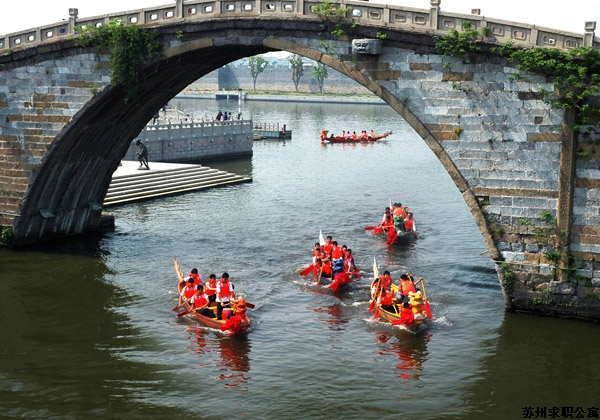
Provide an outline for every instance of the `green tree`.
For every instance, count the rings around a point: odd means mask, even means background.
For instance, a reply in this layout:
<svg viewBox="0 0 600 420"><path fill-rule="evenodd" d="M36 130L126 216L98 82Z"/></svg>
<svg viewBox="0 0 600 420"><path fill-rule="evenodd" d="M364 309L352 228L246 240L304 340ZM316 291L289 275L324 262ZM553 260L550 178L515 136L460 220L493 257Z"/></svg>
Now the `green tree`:
<svg viewBox="0 0 600 420"><path fill-rule="evenodd" d="M268 64L268 61L264 58L260 56L253 56L249 58L248 67L249 67L251 76L253 80L253 88L256 92L256 81L259 74L263 72Z"/></svg>
<svg viewBox="0 0 600 420"><path fill-rule="evenodd" d="M300 78L303 76L304 72L302 57L296 54L294 54L289 57L289 60L292 72L291 78L294 83L296 92L298 92L298 86Z"/></svg>
<svg viewBox="0 0 600 420"><path fill-rule="evenodd" d="M312 73L313 77L317 80L319 87L320 93L323 93L323 88L324 80L328 77L328 73L327 66L321 63L317 63L314 67Z"/></svg>

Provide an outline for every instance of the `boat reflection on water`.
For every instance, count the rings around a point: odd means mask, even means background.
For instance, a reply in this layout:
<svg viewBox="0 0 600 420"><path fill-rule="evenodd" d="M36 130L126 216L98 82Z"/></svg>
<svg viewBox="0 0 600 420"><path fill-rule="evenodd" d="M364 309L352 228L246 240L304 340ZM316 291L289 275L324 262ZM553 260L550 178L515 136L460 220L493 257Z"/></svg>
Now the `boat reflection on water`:
<svg viewBox="0 0 600 420"><path fill-rule="evenodd" d="M192 350L199 355L205 360L197 365L203 367L216 367L218 372L214 377L219 380L224 381L224 388L238 387L247 383L250 378L247 373L250 371L250 359L249 355L251 344L246 335L241 335L234 337L226 337L216 336L206 329L194 327L190 327L187 332L190 333L192 340ZM247 389L237 389L241 391L247 391Z"/></svg>
<svg viewBox="0 0 600 420"><path fill-rule="evenodd" d="M223 373L218 376L219 379L225 381L224 388L237 387L247 383L250 378L247 374L250 370L250 359L248 355L250 348L250 343L245 335L240 337L219 339L220 355L220 361L217 362L217 365ZM246 391L248 389L239 389Z"/></svg>
<svg viewBox="0 0 600 420"><path fill-rule="evenodd" d="M327 318L320 317L316 318L320 321L326 322L329 328L334 331L341 331L345 330L350 318L343 313L343 309L342 305L338 303L334 303L323 307L316 308L312 308L313 311L319 313L328 314L331 316Z"/></svg>
<svg viewBox="0 0 600 420"><path fill-rule="evenodd" d="M422 374L423 368L423 363L428 359L429 353L427 350L427 345L432 338L432 334L428 333L424 335L407 333L397 333L390 336L389 332L377 331L376 335L378 343L378 354L384 356L388 356L392 354L397 355L400 361L395 367L395 375L402 379L413 380L418 380Z"/></svg>

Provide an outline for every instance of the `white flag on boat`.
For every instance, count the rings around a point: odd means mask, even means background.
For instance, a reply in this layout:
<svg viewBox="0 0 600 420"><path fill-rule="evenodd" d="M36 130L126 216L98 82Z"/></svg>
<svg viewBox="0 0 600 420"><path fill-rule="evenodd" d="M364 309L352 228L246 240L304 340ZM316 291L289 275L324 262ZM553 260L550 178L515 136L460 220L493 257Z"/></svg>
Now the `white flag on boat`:
<svg viewBox="0 0 600 420"><path fill-rule="evenodd" d="M322 232L320 229L319 238L319 242L321 246L325 244L325 240L323 236Z"/></svg>
<svg viewBox="0 0 600 420"><path fill-rule="evenodd" d="M374 256L374 260L373 267L374 277L375 279L379 278L378 268L377 267L376 259Z"/></svg>

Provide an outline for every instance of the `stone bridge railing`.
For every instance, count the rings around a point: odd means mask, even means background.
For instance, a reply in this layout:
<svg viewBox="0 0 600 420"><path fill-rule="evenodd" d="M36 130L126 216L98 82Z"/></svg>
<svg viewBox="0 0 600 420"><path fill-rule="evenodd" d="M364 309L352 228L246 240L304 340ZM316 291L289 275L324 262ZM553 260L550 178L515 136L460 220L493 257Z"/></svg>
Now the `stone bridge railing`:
<svg viewBox="0 0 600 420"><path fill-rule="evenodd" d="M129 24L160 25L211 19L225 19L237 17L279 17L288 19L299 18L319 19L318 15L313 11L313 7L320 5L322 1L298 0L176 0L175 4L117 13L82 19L78 19L78 9L69 9L69 20L19 32L0 36L0 52L57 40L73 34L75 26L96 27L107 24L111 19L118 19ZM480 9L473 9L470 15L445 12L440 9L441 0L430 0L431 5L430 9L421 9L372 3L361 1L339 1L340 7L350 7L349 17L362 24L388 27L393 30L403 30L415 32L446 33L455 28L460 30L463 21L471 21L471 28L478 29L485 27L489 28L490 37L501 43L508 41L527 47L541 46L568 49L580 46L594 46L600 49L600 40L595 37L596 22L585 22L583 35L533 25L495 19L479 15Z"/></svg>

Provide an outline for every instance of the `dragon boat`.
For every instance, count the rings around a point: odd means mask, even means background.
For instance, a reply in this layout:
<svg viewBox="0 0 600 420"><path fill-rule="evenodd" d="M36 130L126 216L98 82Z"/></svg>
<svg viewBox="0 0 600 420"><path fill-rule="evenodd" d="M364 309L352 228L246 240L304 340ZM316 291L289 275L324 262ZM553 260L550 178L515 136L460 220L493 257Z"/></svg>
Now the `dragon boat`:
<svg viewBox="0 0 600 420"><path fill-rule="evenodd" d="M402 206L407 216L411 218L406 220L411 222L412 227L405 229L405 219L401 216L390 216L389 222L383 222L376 226L369 226L365 227L365 230L370 231L374 235L380 235L386 238L387 245L400 244L407 244L418 238L418 233L416 229L416 223L409 208L406 206ZM390 208L392 209L399 205L398 203L392 204L390 200Z"/></svg>
<svg viewBox="0 0 600 420"><path fill-rule="evenodd" d="M396 300L396 293L398 292L399 286L392 284L391 291L394 296L391 307L383 308L380 302L383 290L376 262L375 260L373 265L374 277L370 289L371 293L370 306L369 310L374 313L374 319L380 321L388 323L394 326L400 326L413 331L419 329L430 322L432 315L429 302L426 296L424 280L421 278L414 284L420 286L421 290L414 292L410 292L405 299L408 299L408 306L400 305Z"/></svg>
<svg viewBox="0 0 600 420"><path fill-rule="evenodd" d="M306 276L312 273L317 285L323 286L333 290L335 294L342 289L350 285L353 277L358 278L360 277L360 271L354 267L346 267L346 266L343 260L336 261L326 260L324 261L319 258L315 261L313 253L313 264L300 271L300 276ZM322 248L326 244L321 231L319 234L319 243Z"/></svg>
<svg viewBox="0 0 600 420"><path fill-rule="evenodd" d="M322 130L320 137L322 143L365 143L374 142L385 138L392 134L392 130L379 135L369 136L371 135L365 137L363 136L356 138L337 136L332 135L328 137L328 130Z"/></svg>
<svg viewBox="0 0 600 420"><path fill-rule="evenodd" d="M242 297L236 300L232 299L233 308L223 308L222 320L205 315L193 309L187 301L180 305L178 305L172 310L177 310L184 309L184 311L177 313L178 317L184 316L188 314L205 326L211 328L217 329L231 335L242 333L248 330L251 324L250 318L246 314L246 308L254 308L253 304L246 302ZM180 294L186 283L185 277L177 260L174 258L174 268L178 278L178 293ZM216 302L210 302L208 308L213 314L217 313ZM227 317L230 313L234 313L231 317Z"/></svg>

